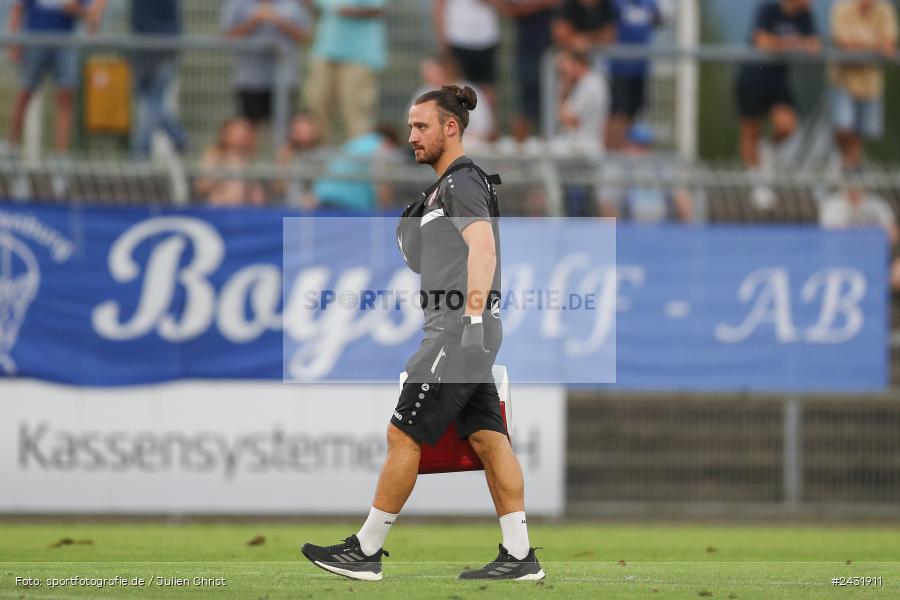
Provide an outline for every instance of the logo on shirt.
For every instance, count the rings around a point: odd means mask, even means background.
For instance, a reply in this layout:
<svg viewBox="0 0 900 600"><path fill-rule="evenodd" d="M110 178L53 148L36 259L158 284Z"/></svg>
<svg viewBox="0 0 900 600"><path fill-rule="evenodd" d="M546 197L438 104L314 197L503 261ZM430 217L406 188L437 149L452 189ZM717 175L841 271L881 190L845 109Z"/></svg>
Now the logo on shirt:
<svg viewBox="0 0 900 600"><path fill-rule="evenodd" d="M495 318L500 318L500 300L498 297L494 297L491 301L490 310L490 314Z"/></svg>
<svg viewBox="0 0 900 600"><path fill-rule="evenodd" d="M436 203L437 191L437 189L432 192L432 193L427 200L425 204L426 208L430 207Z"/></svg>

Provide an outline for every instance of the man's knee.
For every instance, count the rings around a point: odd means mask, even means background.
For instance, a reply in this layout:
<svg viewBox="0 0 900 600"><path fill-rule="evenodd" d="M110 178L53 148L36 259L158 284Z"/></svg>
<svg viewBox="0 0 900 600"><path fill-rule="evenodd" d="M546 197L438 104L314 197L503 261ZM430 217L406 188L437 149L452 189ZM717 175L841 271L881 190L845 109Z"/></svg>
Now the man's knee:
<svg viewBox="0 0 900 600"><path fill-rule="evenodd" d="M484 456L489 456L493 453L509 447L509 442L507 437L499 432L488 430L480 430L475 432L468 437L468 441L477 455L481 458Z"/></svg>
<svg viewBox="0 0 900 600"><path fill-rule="evenodd" d="M420 452L420 444L408 434L390 422L387 429L387 442L389 451L403 451Z"/></svg>

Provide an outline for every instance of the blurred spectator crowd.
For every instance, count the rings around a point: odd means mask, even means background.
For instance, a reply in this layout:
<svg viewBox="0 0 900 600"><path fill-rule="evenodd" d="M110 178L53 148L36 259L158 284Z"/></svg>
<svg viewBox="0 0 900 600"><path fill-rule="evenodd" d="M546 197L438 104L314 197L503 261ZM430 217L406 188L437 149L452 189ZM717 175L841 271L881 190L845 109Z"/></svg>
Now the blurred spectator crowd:
<svg viewBox="0 0 900 600"><path fill-rule="evenodd" d="M387 206L392 196L387 186L366 181L372 174L408 159L404 136L391 125L376 123L380 74L388 63L386 17L389 0L223 0L219 26L223 36L277 45L283 60L277 64L269 51L239 51L233 69L234 116L225 121L213 141L191 139L168 100L178 75L179 54L175 49L133 51L129 57L137 122L132 128L132 154L144 160L161 150L153 140L164 134L163 150L179 154L197 150L207 174L193 179L193 196L217 205L264 205L276 196L298 206L366 210ZM674 183L673 166L659 165L653 129L641 119L647 102L650 67L646 59L599 58L595 50L610 44L650 45L656 29L673 16L672 0L433 0L432 7L435 52L420 61L421 86L411 99L446 84L472 85L480 98L465 135L469 152L502 151L509 155L596 158L610 153L618 158L601 167L630 182L649 169L667 185L618 185L596 190L564 186L568 214L609 216L643 222L692 220L691 192ZM739 153L754 182L750 200L763 211L776 201L769 178L781 145L795 134L799 120L787 61L742 64L735 79L736 103L740 117ZM850 179L863 168L863 142L884 135L884 73L879 65L843 63L829 67L831 118L842 169ZM31 46L9 50L20 69L20 88L13 109L9 143L15 153L21 145L24 117L35 91L48 76L57 84L54 153L65 158L70 146L74 90L78 84L77 51L71 48ZM825 26L816 22L810 0L762 0L758 5L747 41L753 46L771 53L822 52ZM897 17L889 0L835 0L828 25L830 42L841 50L896 55ZM99 29L108 0L15 0L8 24L13 32L72 34L82 22L89 33ZM324 173L310 186L289 180L260 183L243 178L240 171L258 161L260 140L271 132L277 85L288 87L293 118L275 159L286 168L317 160L326 162ZM130 0L130 28L132 35L182 36L181 0ZM498 50L502 20L509 19L515 34L516 115L498 118ZM871 210L855 210L867 196L857 177L840 191L844 209L822 210L823 225L834 226L886 221ZM541 68L542 58L553 48L556 79L553 124L545 129ZM63 177L54 182L54 194L64 197L67 183ZM17 195L29 196L26 183Z"/></svg>
<svg viewBox="0 0 900 600"><path fill-rule="evenodd" d="M750 63L742 65L737 78L736 92L740 117L740 153L744 164L759 181L753 191L753 200L761 208L770 207L775 195L766 183L767 173L780 146L794 135L798 125L795 96L789 81L788 65L785 61L758 64ZM851 175L862 168L863 140L877 140L884 134L883 116L884 74L880 65L842 63L829 68L831 120L843 170ZM897 16L894 6L887 0L837 0L832 6L830 21L830 39L837 49L852 52L871 52L894 58L897 52ZM823 34L812 10L812 0L781 0L760 3L749 33L749 43L758 49L774 53L783 52L820 53L823 47ZM765 120L771 123L770 140L760 143Z"/></svg>

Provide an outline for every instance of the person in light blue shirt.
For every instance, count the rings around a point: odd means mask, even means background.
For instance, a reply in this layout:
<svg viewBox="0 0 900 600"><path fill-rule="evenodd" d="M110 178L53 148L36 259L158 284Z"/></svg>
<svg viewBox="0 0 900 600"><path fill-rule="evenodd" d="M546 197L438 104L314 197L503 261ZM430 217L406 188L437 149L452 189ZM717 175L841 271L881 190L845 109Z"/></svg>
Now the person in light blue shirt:
<svg viewBox="0 0 900 600"><path fill-rule="evenodd" d="M370 181L356 180L352 178L365 178L370 179L389 164L400 160L399 147L399 139L390 127L382 126L376 130L351 139L341 146L340 154L329 162L324 176L314 183L313 192L320 207L351 211L372 211L386 203L389 190Z"/></svg>
<svg viewBox="0 0 900 600"><path fill-rule="evenodd" d="M387 0L316 0L318 19L310 64L310 74L306 88L306 103L323 126L326 139L329 143L339 142L371 132L378 93L377 73L387 66L387 47L385 17ZM342 131L339 136L334 132L339 121Z"/></svg>

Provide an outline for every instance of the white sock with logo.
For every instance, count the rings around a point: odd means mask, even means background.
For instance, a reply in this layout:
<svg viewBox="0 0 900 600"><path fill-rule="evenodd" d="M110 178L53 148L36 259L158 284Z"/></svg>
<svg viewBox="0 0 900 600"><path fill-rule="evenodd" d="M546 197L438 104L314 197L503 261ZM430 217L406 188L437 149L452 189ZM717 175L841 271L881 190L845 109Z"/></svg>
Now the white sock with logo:
<svg viewBox="0 0 900 600"><path fill-rule="evenodd" d="M525 558L528 554L530 550L525 513L522 510L504 515L499 518L503 539L502 543L510 555L520 560Z"/></svg>
<svg viewBox="0 0 900 600"><path fill-rule="evenodd" d="M368 517L362 527L356 535L359 540L362 551L368 556L371 556L381 549L390 529L398 515L384 512L372 506Z"/></svg>

